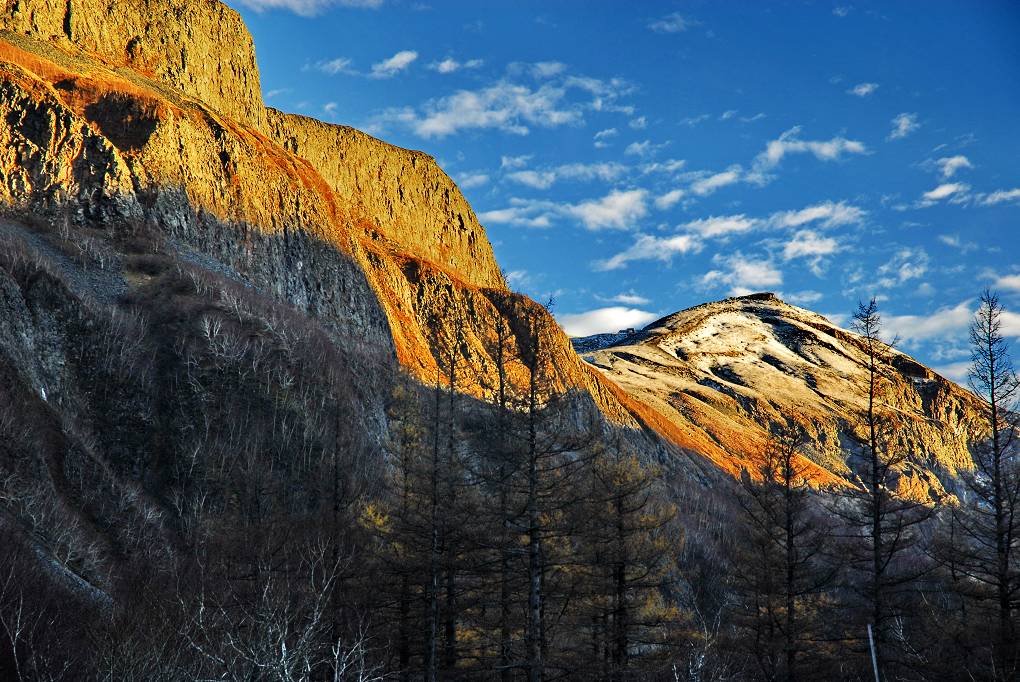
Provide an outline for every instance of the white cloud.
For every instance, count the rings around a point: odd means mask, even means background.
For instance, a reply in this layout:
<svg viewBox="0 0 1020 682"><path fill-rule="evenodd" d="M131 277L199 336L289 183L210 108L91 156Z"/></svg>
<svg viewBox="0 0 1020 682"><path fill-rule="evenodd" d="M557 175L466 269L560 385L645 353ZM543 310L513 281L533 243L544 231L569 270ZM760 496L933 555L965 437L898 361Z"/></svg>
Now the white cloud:
<svg viewBox="0 0 1020 682"><path fill-rule="evenodd" d="M482 186L488 183L490 178L487 174L481 173L468 173L459 175L457 181L459 186L463 188L473 188Z"/></svg>
<svg viewBox="0 0 1020 682"><path fill-rule="evenodd" d="M681 159L668 159L666 160L647 163L641 166L641 171L646 174L653 173L663 173L670 174L678 172L686 165L686 161Z"/></svg>
<svg viewBox="0 0 1020 682"><path fill-rule="evenodd" d="M832 13L836 16L842 18L847 17L851 10L851 7L847 6L838 6L833 8Z"/></svg>
<svg viewBox="0 0 1020 682"><path fill-rule="evenodd" d="M809 290L786 294L784 295L784 299L797 305L809 305L819 301L825 296L820 292Z"/></svg>
<svg viewBox="0 0 1020 682"><path fill-rule="evenodd" d="M832 237L824 237L811 230L798 230L784 246L783 253L783 260L791 260L795 258L817 258L835 253L840 247L839 241Z"/></svg>
<svg viewBox="0 0 1020 682"><path fill-rule="evenodd" d="M497 129L511 134L526 135L530 132L529 125L550 128L583 123L585 110L609 110L616 106L613 102L632 87L618 79L603 81L597 79L568 76L564 78L544 82L537 87L502 80L476 90L460 90L450 95L428 101L419 107L391 108L376 116L369 127L374 132L382 132L387 124L397 124L426 139L445 137L465 130L480 129ZM569 96L579 91L591 99Z"/></svg>
<svg viewBox="0 0 1020 682"><path fill-rule="evenodd" d="M640 116L640 117L630 120L628 125L633 129L638 130L643 129L647 127L647 120L645 116Z"/></svg>
<svg viewBox="0 0 1020 682"><path fill-rule="evenodd" d="M635 308L629 308L621 306L612 306L580 313L558 315L557 319L560 325L569 336L582 337L602 333L613 333L623 329L634 328L641 328L659 317L654 313Z"/></svg>
<svg viewBox="0 0 1020 682"><path fill-rule="evenodd" d="M770 222L777 227L797 227L813 222L820 221L821 226L828 228L849 224L859 223L865 218L866 212L858 207L841 202L827 201L794 211L777 212L770 217Z"/></svg>
<svg viewBox="0 0 1020 682"><path fill-rule="evenodd" d="M647 215L647 191L643 189L613 190L603 197L574 204L532 199L511 198L509 207L480 213L479 218L483 222L511 224L526 227L550 227L554 218L563 217L579 221L585 228L595 231L603 229L632 229L637 221Z"/></svg>
<svg viewBox="0 0 1020 682"><path fill-rule="evenodd" d="M667 145L668 143L655 144L648 140L644 140L640 142L634 142L627 146L624 153L630 155L642 157L647 156L656 152Z"/></svg>
<svg viewBox="0 0 1020 682"><path fill-rule="evenodd" d="M723 121L732 119L738 113L737 110L727 110L720 115L719 119Z"/></svg>
<svg viewBox="0 0 1020 682"><path fill-rule="evenodd" d="M714 216L685 223L682 227L705 238L719 237L747 232L759 226L761 222L743 214L727 216Z"/></svg>
<svg viewBox="0 0 1020 682"><path fill-rule="evenodd" d="M866 82L864 83L860 83L851 88L846 91L849 94L859 97L866 97L874 93L879 88L879 84L870 82Z"/></svg>
<svg viewBox="0 0 1020 682"><path fill-rule="evenodd" d="M862 142L838 136L827 140L800 140L801 126L796 126L781 134L777 139L768 142L765 150L756 157L755 162L754 181L764 181L766 172L776 167L787 155L806 153L812 154L816 159L823 161L838 161L845 155L866 153L867 149Z"/></svg>
<svg viewBox="0 0 1020 682"><path fill-rule="evenodd" d="M323 107L324 113L328 115L333 115L337 111L338 107L338 103L330 101L326 103Z"/></svg>
<svg viewBox="0 0 1020 682"><path fill-rule="evenodd" d="M522 168L526 166L532 157L532 155L522 155L518 156L501 156L501 169L513 169Z"/></svg>
<svg viewBox="0 0 1020 682"><path fill-rule="evenodd" d="M525 86L502 82L476 91L463 90L427 104L423 117L414 116L412 128L415 133L424 138L441 138L466 129L479 128L493 128L524 136L530 131L526 124L548 127L579 123L582 117L577 109L562 107L565 93L563 89L545 85L534 91Z"/></svg>
<svg viewBox="0 0 1020 682"><path fill-rule="evenodd" d="M302 16L311 17L332 6L375 9L382 6L384 0L237 0L242 4L258 12L274 9L281 9L288 10Z"/></svg>
<svg viewBox="0 0 1020 682"><path fill-rule="evenodd" d="M690 234L677 235L670 237L659 237L643 234L639 234L632 246L608 259L594 262L593 269L601 271L608 271L615 270L625 267L628 262L643 260L658 260L664 262L670 262L674 255L700 251L701 245L695 236Z"/></svg>
<svg viewBox="0 0 1020 682"><path fill-rule="evenodd" d="M1020 291L1020 274L1015 274L1011 275L1005 275L997 277L994 282L993 287L999 289L1005 289L1015 291Z"/></svg>
<svg viewBox="0 0 1020 682"><path fill-rule="evenodd" d="M566 69L566 64L560 62L550 61L538 62L530 65L529 72L536 78L547 79L563 73Z"/></svg>
<svg viewBox="0 0 1020 682"><path fill-rule="evenodd" d="M904 138L919 128L918 117L916 113L901 113L894 117L891 121L893 128L888 137L888 139L892 140Z"/></svg>
<svg viewBox="0 0 1020 682"><path fill-rule="evenodd" d="M972 364L970 361L959 361L957 362L935 366L933 369L939 374L963 386L967 385L969 374Z"/></svg>
<svg viewBox="0 0 1020 682"><path fill-rule="evenodd" d="M482 67L485 61L479 59L472 59L464 62L460 62L450 57L440 61L431 63L428 68L442 74L448 74L456 72L463 69L474 69Z"/></svg>
<svg viewBox="0 0 1020 682"><path fill-rule="evenodd" d="M993 205L1006 202L1015 201L1020 201L1020 187L1008 190L1000 190L981 196L980 203L984 205Z"/></svg>
<svg viewBox="0 0 1020 682"><path fill-rule="evenodd" d="M944 183L931 190L922 194L923 202L935 202L957 194L965 192L969 189L969 185L962 183Z"/></svg>
<svg viewBox="0 0 1020 682"><path fill-rule="evenodd" d="M934 162L939 168L944 178L951 178L959 170L968 169L972 169L973 166L965 155L954 155L956 156L940 158Z"/></svg>
<svg viewBox="0 0 1020 682"><path fill-rule="evenodd" d="M693 27L698 26L700 22L689 19L678 13L672 13L650 23L648 26L652 31L660 33L677 33L684 32Z"/></svg>
<svg viewBox="0 0 1020 682"><path fill-rule="evenodd" d="M606 297L596 296L597 299L608 302L619 303L633 306L650 304L650 299L630 291L617 294L616 296Z"/></svg>
<svg viewBox="0 0 1020 682"><path fill-rule="evenodd" d="M937 238L942 243L952 248L958 249L960 252L965 254L978 248L977 244L970 242L965 242L956 234L940 234Z"/></svg>
<svg viewBox="0 0 1020 682"><path fill-rule="evenodd" d="M680 189L675 189L657 197L654 202L657 209L664 210L669 209L681 200L685 194L684 190Z"/></svg>
<svg viewBox="0 0 1020 682"><path fill-rule="evenodd" d="M321 61L315 63L314 68L328 75L336 75L341 73L352 74L357 73L351 68L352 60L345 57L338 57L331 60Z"/></svg>
<svg viewBox="0 0 1020 682"><path fill-rule="evenodd" d="M723 285L730 287L730 295L738 296L767 288L781 285L783 281L783 275L770 261L748 258L739 253L735 253L731 256L725 257L718 255L712 260L723 268L710 271L701 277L700 281L702 285L708 288L714 288Z"/></svg>
<svg viewBox="0 0 1020 682"><path fill-rule="evenodd" d="M741 171L740 166L731 166L728 170L710 175L709 176L695 181L690 186L691 192L699 196L706 196L711 194L718 189L741 181Z"/></svg>
<svg viewBox="0 0 1020 682"><path fill-rule="evenodd" d="M933 339L942 339L965 334L974 316L969 299L951 307L944 307L932 313L924 315L883 315L882 320L888 335L897 337L906 344Z"/></svg>
<svg viewBox="0 0 1020 682"><path fill-rule="evenodd" d="M553 168L541 170L521 170L508 174L507 178L515 182L538 189L547 189L559 180L574 180L589 181L597 179L605 181L612 181L616 179L626 171L626 167L621 164L613 162L585 164L580 163L566 164Z"/></svg>
<svg viewBox="0 0 1020 682"><path fill-rule="evenodd" d="M646 201L647 191L642 189L626 190L614 190L602 198L564 206L564 212L580 220L588 230L611 229L630 229L634 227L634 222L644 217L647 213Z"/></svg>
<svg viewBox="0 0 1020 682"><path fill-rule="evenodd" d="M926 251L919 247L915 249L909 248L902 248L893 255L891 259L877 269L878 280L876 283L879 288L888 288L903 284L908 281L919 278L927 273L930 259Z"/></svg>
<svg viewBox="0 0 1020 682"><path fill-rule="evenodd" d="M595 148L603 148L607 147L611 144L608 140L618 135L618 132L616 128L608 128L597 132L593 137Z"/></svg>
<svg viewBox="0 0 1020 682"><path fill-rule="evenodd" d="M478 214L479 221L484 225L488 223L497 224L504 224L532 228L548 228L552 226L552 216L547 212L537 213L528 206L512 206L507 208L482 212Z"/></svg>
<svg viewBox="0 0 1020 682"><path fill-rule="evenodd" d="M418 52L411 50L403 50L398 52L391 57L382 61L372 65L370 76L373 78L389 78L406 69L418 58Z"/></svg>

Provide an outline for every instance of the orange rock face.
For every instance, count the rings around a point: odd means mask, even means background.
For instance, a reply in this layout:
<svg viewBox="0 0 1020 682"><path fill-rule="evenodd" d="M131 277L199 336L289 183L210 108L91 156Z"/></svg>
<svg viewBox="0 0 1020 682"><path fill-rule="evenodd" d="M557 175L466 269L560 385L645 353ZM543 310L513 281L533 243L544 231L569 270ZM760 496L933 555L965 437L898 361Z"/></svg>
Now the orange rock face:
<svg viewBox="0 0 1020 682"><path fill-rule="evenodd" d="M0 198L5 204L39 212L70 204L82 218L100 223L128 219L150 219L177 237L201 229L188 213L210 216L220 223L280 236L299 229L341 250L360 264L387 317L398 359L412 373L427 383L436 379L436 344L448 344L458 332L464 338L461 389L481 397L495 389L494 329L500 319L513 331L512 349L523 348L524 317L538 317L560 386L587 390L605 414L618 423L639 424L606 382L578 358L552 318L535 303L508 291L484 231L462 193L429 155L392 146L356 130L263 108L250 38L236 14L213 0L91 0L71 0L70 33L64 31L66 1L45 4L9 3L0 20L0 151ZM124 16L112 35L103 33L108 10ZM525 372L517 356L510 358L511 376L523 380Z"/></svg>

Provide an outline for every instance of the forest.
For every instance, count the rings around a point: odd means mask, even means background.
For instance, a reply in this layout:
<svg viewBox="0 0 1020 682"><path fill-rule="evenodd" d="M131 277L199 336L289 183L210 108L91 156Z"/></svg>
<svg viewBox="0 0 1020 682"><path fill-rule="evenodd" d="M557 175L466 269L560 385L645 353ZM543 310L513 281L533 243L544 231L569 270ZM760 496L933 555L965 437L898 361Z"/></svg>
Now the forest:
<svg viewBox="0 0 1020 682"><path fill-rule="evenodd" d="M893 483L904 456L896 447L897 414L884 378L892 351L876 301L861 303L851 325L867 347L867 382L853 387L868 405L853 426L863 458L853 486L817 487L805 476L803 426L793 414L738 479L678 465L668 452L647 447L648 434L606 423L585 393L558 389L548 330L527 314L494 330L497 383L481 399L462 389L475 381L462 362L464 311L450 305L432 327L437 374L427 386L402 373L373 345L336 333L265 294L169 253L151 234L121 238L115 254L88 240L66 252L101 274L107 257L146 276L129 294L111 302L75 294L64 265L23 239L5 236L0 261L9 320L49 320L58 328L66 363L81 385L75 408L55 412L30 396L6 360L0 401L0 677L15 680L621 680L1016 680L1020 664L1020 539L1020 459L1016 445L1018 381L1001 328L1003 307L987 290L971 329L972 387L986 405L973 471L963 475L953 497L932 505L903 497ZM371 393L381 395L385 414L371 413ZM511 371L511 356L527 371Z"/></svg>

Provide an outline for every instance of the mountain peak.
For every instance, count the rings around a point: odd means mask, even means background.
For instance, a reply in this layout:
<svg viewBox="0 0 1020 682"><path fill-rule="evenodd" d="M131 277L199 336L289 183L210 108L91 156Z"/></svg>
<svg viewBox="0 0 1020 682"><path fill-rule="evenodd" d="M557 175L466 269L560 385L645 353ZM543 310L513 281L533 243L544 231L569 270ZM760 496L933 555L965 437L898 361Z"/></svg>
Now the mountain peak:
<svg viewBox="0 0 1020 682"><path fill-rule="evenodd" d="M822 472L848 483L854 483L859 437L855 425L863 407L864 393L853 389L866 381L866 364L861 339L814 312L785 303L773 293L759 293L702 304L659 319L640 332L584 354L585 359L638 400L652 406L680 426L690 439L689 447L706 453L730 472L750 467L773 428L792 421L801 425L810 438L808 459ZM906 355L895 354L886 372L891 381L890 398L903 421L897 445L910 455L899 484L919 499L937 499L953 486L956 473L971 466L966 435L980 413L976 397ZM583 349L584 339L574 343Z"/></svg>

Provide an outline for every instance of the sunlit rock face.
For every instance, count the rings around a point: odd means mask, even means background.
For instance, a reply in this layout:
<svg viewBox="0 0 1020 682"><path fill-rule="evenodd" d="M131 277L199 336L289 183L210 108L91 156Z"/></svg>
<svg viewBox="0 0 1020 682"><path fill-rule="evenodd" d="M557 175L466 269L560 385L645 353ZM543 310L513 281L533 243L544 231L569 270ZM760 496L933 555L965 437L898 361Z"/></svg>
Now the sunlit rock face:
<svg viewBox="0 0 1020 682"><path fill-rule="evenodd" d="M690 446L708 454L729 471L750 468L764 444L768 430L796 421L809 434L805 451L821 481L832 478L853 483L860 458L863 427L860 418L866 407L867 367L861 339L818 314L787 304L770 294L756 294L697 306L666 317L618 344L583 356L632 396L668 417L690 440ZM901 353L894 353L891 362L881 368L889 384L882 399L898 421L893 449L908 456L897 481L901 489L918 499L936 499L953 489L957 473L972 466L967 441L981 420L980 403L972 394Z"/></svg>
<svg viewBox="0 0 1020 682"><path fill-rule="evenodd" d="M397 360L414 375L431 383L436 378L436 346L460 336L465 365L460 368L461 389L483 398L495 385L494 328L503 319L511 331L511 379L526 376L519 356L531 317L544 332L558 386L589 391L604 414L617 422L637 427L639 420L616 398L623 395L578 358L546 310L508 291L483 228L457 186L427 154L395 147L358 131L264 108L251 37L236 12L213 0L13 0L0 9L0 200L11 210L53 217L59 213L76 225L119 227L143 221L158 227L179 243L215 257L261 288L377 342L389 345ZM331 246L334 259L308 244Z"/></svg>

